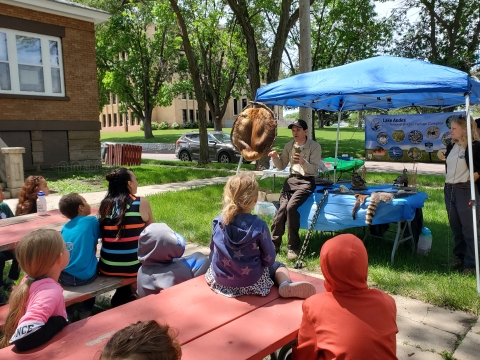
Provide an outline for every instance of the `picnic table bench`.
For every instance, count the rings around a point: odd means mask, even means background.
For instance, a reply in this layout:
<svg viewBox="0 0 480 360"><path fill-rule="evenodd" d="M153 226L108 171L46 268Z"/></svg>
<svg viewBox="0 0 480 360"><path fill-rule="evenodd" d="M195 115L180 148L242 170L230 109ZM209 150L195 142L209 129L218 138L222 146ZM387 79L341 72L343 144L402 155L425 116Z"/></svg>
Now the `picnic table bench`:
<svg viewBox="0 0 480 360"><path fill-rule="evenodd" d="M178 340L182 347L183 354L182 359L262 359L284 345L296 338L302 315L302 299L284 299L279 297L276 285L266 297L256 296L244 296L236 298L230 298L214 293L208 286L202 276L164 290L158 294L149 296L106 311L89 318L70 324L45 345L31 351L19 354L12 346L0 350L0 358L4 360L39 359L93 359L103 348L108 339L117 331L137 321L155 320L160 323L167 323L178 331ZM292 281L306 280L314 283L318 293L324 292L323 280L297 273L291 272Z"/></svg>

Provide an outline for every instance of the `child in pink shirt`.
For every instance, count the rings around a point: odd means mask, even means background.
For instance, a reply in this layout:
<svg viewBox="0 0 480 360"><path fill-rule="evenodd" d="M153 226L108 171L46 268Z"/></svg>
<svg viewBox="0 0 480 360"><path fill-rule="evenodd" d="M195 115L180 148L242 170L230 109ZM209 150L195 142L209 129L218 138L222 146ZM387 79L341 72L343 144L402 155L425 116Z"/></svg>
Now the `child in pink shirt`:
<svg viewBox="0 0 480 360"><path fill-rule="evenodd" d="M67 318L62 288L58 283L60 272L69 264L69 253L59 231L40 229L31 233L20 240L15 251L18 262L27 275L19 286L14 289L9 299L10 308L4 325L4 336L0 341L1 348L14 344L18 351L26 351L44 344L67 325Z"/></svg>

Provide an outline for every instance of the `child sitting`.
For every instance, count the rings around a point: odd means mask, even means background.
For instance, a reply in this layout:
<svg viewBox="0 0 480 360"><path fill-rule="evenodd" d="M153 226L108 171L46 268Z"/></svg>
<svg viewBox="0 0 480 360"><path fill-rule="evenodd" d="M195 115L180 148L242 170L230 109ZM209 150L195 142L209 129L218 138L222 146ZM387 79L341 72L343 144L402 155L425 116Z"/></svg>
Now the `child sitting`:
<svg viewBox="0 0 480 360"><path fill-rule="evenodd" d="M275 261L276 252L266 223L251 212L256 204L258 193L258 184L253 173L241 173L229 179L224 189L223 200L223 209L221 215L213 220L213 232L210 247L211 251L210 258L212 263L206 274L206 280L213 291L228 297L235 297L243 295L257 295L266 296L275 282L279 287L279 296L306 298L316 293L315 287L310 282L291 282L287 268L282 264Z"/></svg>
<svg viewBox="0 0 480 360"><path fill-rule="evenodd" d="M140 322L131 325L115 333L105 346L99 360L119 360L123 359L148 360L152 359L171 360L177 360L181 359L182 353L180 345L176 339L176 335L172 328L167 325L160 325L152 320Z"/></svg>
<svg viewBox="0 0 480 360"><path fill-rule="evenodd" d="M13 250L7 251L0 252L0 306L6 304L8 301L8 297L5 293L10 290L12 285L13 285L14 281L18 280L20 273L20 269ZM14 216L10 208L7 204L3 202L5 198L2 187L0 185L0 220L3 219L9 218ZM12 264L7 277L4 281L3 277L3 273L5 266L6 261L12 260Z"/></svg>
<svg viewBox="0 0 480 360"><path fill-rule="evenodd" d="M164 223L152 223L145 228L139 237L138 258L141 264L137 278L137 292L140 298L152 294L157 294L162 290L193 278L204 274L210 265L210 261L207 256L197 252L181 258L185 250L186 242L182 235L175 233L169 226Z"/></svg>
<svg viewBox="0 0 480 360"><path fill-rule="evenodd" d="M97 276L97 265L98 261L96 255L97 246L100 235L100 228L97 218L93 216L88 216L91 212L90 206L82 196L76 193L73 193L62 196L59 202L59 209L62 214L71 220L63 226L60 232L65 242L69 245L70 255L70 262L60 275L60 283L66 286L78 286L85 285L94 281Z"/></svg>
<svg viewBox="0 0 480 360"><path fill-rule="evenodd" d="M18 262L27 275L19 286L15 288L10 296L9 303L10 307L5 322L4 335L0 342L0 348L6 347L10 344L15 344L18 351L25 351L38 347L49 340L67 325L67 319L62 287L58 283L58 278L62 270L69 264L69 252L59 232L52 229L39 229L22 238L18 244L15 251Z"/></svg>
<svg viewBox="0 0 480 360"><path fill-rule="evenodd" d="M356 359L383 360L396 359L396 335L398 331L396 323L396 304L392 297L377 289L369 289L367 284L368 268L368 256L363 242L352 234L342 234L327 241L322 247L320 257L321 270L325 278L324 284L326 292L314 296L303 302L303 317L299 330L297 343L293 348L292 359L304 360L329 359Z"/></svg>
<svg viewBox="0 0 480 360"><path fill-rule="evenodd" d="M92 282L96 279L98 274L97 267L98 261L96 255L98 240L100 236L100 228L97 218L93 216L88 216L91 212L90 206L82 196L76 193L73 193L62 196L59 202L59 209L62 214L71 220L63 226L60 232L70 252L70 258L69 265L60 273L59 282L64 286L80 286L88 284ZM74 321L80 319L90 316L95 303L95 296L79 304L68 306L67 311L70 321Z"/></svg>
<svg viewBox="0 0 480 360"><path fill-rule="evenodd" d="M19 216L23 215L32 214L37 212L37 205L36 201L38 197L38 192L43 191L46 197L50 192L46 180L41 176L37 176L29 175L25 181L19 196L18 202L15 213L15 216Z"/></svg>

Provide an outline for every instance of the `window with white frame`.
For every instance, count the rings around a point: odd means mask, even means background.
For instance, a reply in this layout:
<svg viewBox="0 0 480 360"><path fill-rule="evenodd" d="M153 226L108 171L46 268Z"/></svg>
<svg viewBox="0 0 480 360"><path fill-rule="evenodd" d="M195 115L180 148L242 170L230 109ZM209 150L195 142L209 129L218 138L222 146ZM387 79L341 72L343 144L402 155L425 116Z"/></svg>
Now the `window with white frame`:
<svg viewBox="0 0 480 360"><path fill-rule="evenodd" d="M13 94L47 96L56 96L61 97L65 96L64 77L62 55L61 38L50 36L31 33L8 29L0 28L0 94Z"/></svg>

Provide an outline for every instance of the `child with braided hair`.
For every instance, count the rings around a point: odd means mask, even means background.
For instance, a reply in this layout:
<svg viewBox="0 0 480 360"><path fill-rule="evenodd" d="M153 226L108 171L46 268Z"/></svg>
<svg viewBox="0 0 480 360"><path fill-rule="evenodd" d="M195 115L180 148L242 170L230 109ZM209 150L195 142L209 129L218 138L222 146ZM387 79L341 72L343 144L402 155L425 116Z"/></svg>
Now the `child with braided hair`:
<svg viewBox="0 0 480 360"><path fill-rule="evenodd" d="M306 298L317 293L315 288L310 282L291 282L288 271L284 264L275 261L276 252L267 224L255 215L251 213L257 201L258 193L258 184L253 173L241 173L229 179L224 189L222 213L213 220L213 232L210 247L211 251L210 256L211 264L205 276L207 282L213 291L228 297L235 297L245 295L255 295L266 296L275 282L279 287L279 296Z"/></svg>

